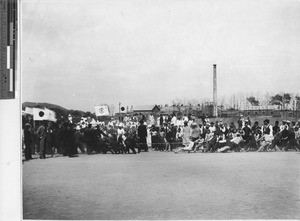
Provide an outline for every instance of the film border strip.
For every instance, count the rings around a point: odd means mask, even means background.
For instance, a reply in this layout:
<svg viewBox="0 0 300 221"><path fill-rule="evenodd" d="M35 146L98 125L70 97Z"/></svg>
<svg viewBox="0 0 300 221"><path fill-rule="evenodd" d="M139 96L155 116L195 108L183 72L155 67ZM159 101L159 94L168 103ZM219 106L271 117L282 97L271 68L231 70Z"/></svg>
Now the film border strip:
<svg viewBox="0 0 300 221"><path fill-rule="evenodd" d="M0 51L1 55L0 64L0 99L15 99L16 83L17 58L18 26L18 0L0 0L0 46L1 50Z"/></svg>

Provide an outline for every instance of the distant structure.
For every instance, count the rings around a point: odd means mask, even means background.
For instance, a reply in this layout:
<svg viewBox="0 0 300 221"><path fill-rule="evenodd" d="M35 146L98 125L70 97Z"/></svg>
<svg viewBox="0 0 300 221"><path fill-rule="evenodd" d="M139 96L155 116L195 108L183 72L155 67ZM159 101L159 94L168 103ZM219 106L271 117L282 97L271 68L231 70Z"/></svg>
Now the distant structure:
<svg viewBox="0 0 300 221"><path fill-rule="evenodd" d="M215 64L213 64L213 115L214 117L218 117L217 102L217 69L216 71L217 65Z"/></svg>

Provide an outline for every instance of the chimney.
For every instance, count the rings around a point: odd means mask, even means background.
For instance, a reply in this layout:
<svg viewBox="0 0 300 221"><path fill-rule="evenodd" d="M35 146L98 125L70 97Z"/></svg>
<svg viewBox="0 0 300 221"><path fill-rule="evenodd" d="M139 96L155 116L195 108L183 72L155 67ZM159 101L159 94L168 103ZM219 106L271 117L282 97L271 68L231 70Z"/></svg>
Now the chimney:
<svg viewBox="0 0 300 221"><path fill-rule="evenodd" d="M216 71L217 67L216 66L218 65L214 64L213 65L213 104L214 108L213 113L214 117L218 117L217 106L217 69Z"/></svg>

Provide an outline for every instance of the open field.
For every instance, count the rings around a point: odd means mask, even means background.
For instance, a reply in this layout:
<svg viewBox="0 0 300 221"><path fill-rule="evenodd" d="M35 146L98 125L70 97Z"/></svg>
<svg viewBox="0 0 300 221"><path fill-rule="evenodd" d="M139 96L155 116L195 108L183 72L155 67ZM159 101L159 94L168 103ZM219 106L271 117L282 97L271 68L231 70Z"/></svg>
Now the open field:
<svg viewBox="0 0 300 221"><path fill-rule="evenodd" d="M192 153L186 153L176 154L168 152L151 152L134 155L81 155L76 158L60 157L43 160L37 159L23 163L23 195L24 219L300 219L300 152L236 153L214 154Z"/></svg>

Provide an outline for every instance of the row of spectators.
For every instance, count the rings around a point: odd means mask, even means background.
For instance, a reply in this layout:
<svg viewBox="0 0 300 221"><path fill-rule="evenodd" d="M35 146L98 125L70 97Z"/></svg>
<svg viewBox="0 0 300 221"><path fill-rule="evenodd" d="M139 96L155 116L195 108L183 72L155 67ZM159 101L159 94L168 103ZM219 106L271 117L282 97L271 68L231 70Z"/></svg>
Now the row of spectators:
<svg viewBox="0 0 300 221"><path fill-rule="evenodd" d="M300 145L299 141L300 137L300 122L297 123L284 120L280 126L278 121L276 121L274 126L270 125L270 121L266 119L261 127L257 121L251 128L251 122L248 120L244 120L243 124L236 127L234 123L228 125L223 123L222 121L203 125L197 125L196 123L192 123L191 127L185 126L183 129L183 134L187 131L191 131L187 135L183 135L183 140L184 148L180 149L180 151L195 151L200 150L203 152L217 152L240 151L266 151L271 150L280 151L292 149L300 151Z"/></svg>

